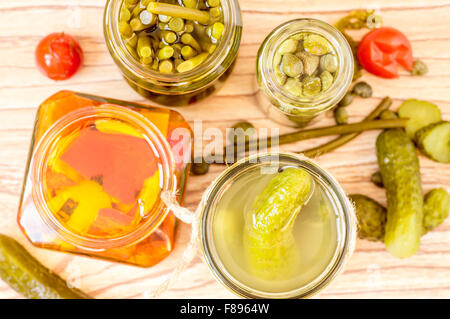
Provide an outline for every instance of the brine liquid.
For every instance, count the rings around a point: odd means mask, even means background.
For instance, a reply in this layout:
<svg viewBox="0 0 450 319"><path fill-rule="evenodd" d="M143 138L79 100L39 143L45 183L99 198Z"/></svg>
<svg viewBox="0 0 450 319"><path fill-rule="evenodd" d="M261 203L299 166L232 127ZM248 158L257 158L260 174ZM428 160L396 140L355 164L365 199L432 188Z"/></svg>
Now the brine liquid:
<svg viewBox="0 0 450 319"><path fill-rule="evenodd" d="M301 210L294 223L293 231L295 245L299 258L295 260L296 265L288 265L299 270L294 273L286 276L274 276L278 279L266 279L258 278L252 274L248 264L244 246L245 214L250 211L257 196L268 184L275 174L261 174L260 168L255 168L238 178L227 188L217 205L213 225L213 237L215 246L221 261L229 274L239 282L253 289L272 293L285 292L300 288L311 282L321 274L329 264L334 255L337 245L337 216L333 209L329 198L318 182L315 182L315 189L309 201Z"/></svg>

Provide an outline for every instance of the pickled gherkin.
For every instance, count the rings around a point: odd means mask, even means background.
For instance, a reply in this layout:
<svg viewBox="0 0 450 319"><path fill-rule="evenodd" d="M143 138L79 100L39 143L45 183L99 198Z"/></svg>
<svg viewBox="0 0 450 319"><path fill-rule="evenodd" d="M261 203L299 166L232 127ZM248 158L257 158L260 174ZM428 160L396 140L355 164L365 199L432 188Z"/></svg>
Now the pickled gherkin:
<svg viewBox="0 0 450 319"><path fill-rule="evenodd" d="M378 137L376 142L377 156L380 171L386 192L387 202L387 218L384 241L389 252L396 257L403 258L413 255L419 248L422 231L423 205L423 200L419 162L414 144L404 131L397 129L391 129L382 132Z"/></svg>
<svg viewBox="0 0 450 319"><path fill-rule="evenodd" d="M278 83L282 86L284 90L299 97L305 97L312 98L326 91L331 88L335 80L338 69L338 58L335 50L329 41L322 36L311 32L299 32L283 40L278 47L275 54L273 62L273 68L275 77ZM300 82L300 90L297 89L298 86L293 86L295 82ZM292 92L295 87L295 93Z"/></svg>
<svg viewBox="0 0 450 319"><path fill-rule="evenodd" d="M31 299L88 299L92 298L80 290L75 288L69 288L66 281L48 269L30 254L26 250L26 249L13 239L7 236L0 234L0 277L14 289L25 297Z"/></svg>
<svg viewBox="0 0 450 319"><path fill-rule="evenodd" d="M170 73L185 72L199 66L214 52L226 31L221 0L185 0L181 1L124 0L119 14L119 31L126 46L131 55L142 64L162 73ZM166 47L172 47L174 52Z"/></svg>
<svg viewBox="0 0 450 319"><path fill-rule="evenodd" d="M250 269L258 278L267 279L283 278L295 272L295 265L298 265L298 252L295 248L295 242L292 230L294 220L310 196L314 187L313 180L309 173L299 168L288 168L273 177L265 188L256 198L252 208L248 214L244 228L244 244Z"/></svg>

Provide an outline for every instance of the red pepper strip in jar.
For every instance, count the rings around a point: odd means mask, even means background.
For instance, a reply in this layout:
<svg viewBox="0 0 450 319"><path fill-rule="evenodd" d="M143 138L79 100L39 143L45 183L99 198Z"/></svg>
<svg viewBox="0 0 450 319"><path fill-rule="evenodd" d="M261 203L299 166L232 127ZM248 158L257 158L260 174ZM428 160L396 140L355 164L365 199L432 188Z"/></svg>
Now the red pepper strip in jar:
<svg viewBox="0 0 450 319"><path fill-rule="evenodd" d="M92 129L82 131L80 136L71 144L61 158L65 162L88 179L93 179L102 178L101 183L105 192L124 203L129 204L133 203L143 186L146 179L155 174L157 167L155 157L147 143L144 139L126 135L105 133Z"/></svg>
<svg viewBox="0 0 450 319"><path fill-rule="evenodd" d="M374 30L365 35L358 47L358 59L363 68L375 75L386 78L394 78L398 77L398 67L401 66L407 70L411 71L413 67L413 58L411 44L405 35L396 29L389 27L383 27Z"/></svg>

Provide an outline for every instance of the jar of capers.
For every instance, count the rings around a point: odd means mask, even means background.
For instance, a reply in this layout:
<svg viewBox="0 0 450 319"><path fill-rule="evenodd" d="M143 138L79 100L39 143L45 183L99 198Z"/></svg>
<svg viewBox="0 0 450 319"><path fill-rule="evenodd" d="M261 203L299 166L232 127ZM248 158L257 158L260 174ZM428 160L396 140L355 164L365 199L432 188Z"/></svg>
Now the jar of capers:
<svg viewBox="0 0 450 319"><path fill-rule="evenodd" d="M141 95L163 105L177 106L193 103L215 92L223 83L230 73L237 54L242 32L241 12L237 0L107 0L104 16L104 34L108 49L127 82Z"/></svg>
<svg viewBox="0 0 450 319"><path fill-rule="evenodd" d="M352 81L353 63L353 57L350 46L343 35L336 29L327 23L314 19L298 19L284 23L273 30L266 38L259 49L257 59L257 96L259 105L268 116L283 124L291 126L304 126L319 114L334 107L346 93Z"/></svg>

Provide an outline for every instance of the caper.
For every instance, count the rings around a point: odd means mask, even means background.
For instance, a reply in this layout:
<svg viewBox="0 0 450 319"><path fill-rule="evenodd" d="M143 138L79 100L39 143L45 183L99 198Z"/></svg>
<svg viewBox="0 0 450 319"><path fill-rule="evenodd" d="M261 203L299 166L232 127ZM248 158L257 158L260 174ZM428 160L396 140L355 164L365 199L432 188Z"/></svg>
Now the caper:
<svg viewBox="0 0 450 319"><path fill-rule="evenodd" d="M241 135L244 135L246 143L247 142L248 142L251 136L255 134L255 128L251 123L246 121L242 121L235 124L229 134L229 139L230 141L234 141L236 143Z"/></svg>
<svg viewBox="0 0 450 319"><path fill-rule="evenodd" d="M334 79L333 75L328 71L323 71L320 76L322 88L322 91L324 91L330 88L333 83Z"/></svg>
<svg viewBox="0 0 450 319"><path fill-rule="evenodd" d="M292 54L285 54L282 59L281 66L282 64L282 69L285 74L290 77L296 77L300 75L303 71L303 65L300 59L294 55Z"/></svg>
<svg viewBox="0 0 450 319"><path fill-rule="evenodd" d="M293 39L287 39L281 44L278 50L278 53L282 55L289 53L293 53L297 50L298 42L297 40Z"/></svg>
<svg viewBox="0 0 450 319"><path fill-rule="evenodd" d="M309 34L305 32L301 32L299 33L298 33L290 37L290 38L298 41L301 40L302 40Z"/></svg>
<svg viewBox="0 0 450 319"><path fill-rule="evenodd" d="M354 98L354 94L351 92L347 92L338 104L339 106L344 107L349 105L353 102Z"/></svg>
<svg viewBox="0 0 450 319"><path fill-rule="evenodd" d="M327 55L323 55L320 59L320 66L323 71L329 71L327 72L333 73L337 71L338 64L336 56L332 54L325 54Z"/></svg>
<svg viewBox="0 0 450 319"><path fill-rule="evenodd" d="M310 76L316 71L319 65L320 58L317 56L309 54L306 52L301 51L296 53L296 56L302 61L303 65L304 73Z"/></svg>
<svg viewBox="0 0 450 319"><path fill-rule="evenodd" d="M302 81L303 87L303 95L308 96L314 96L320 93L321 89L321 82L320 78L316 77L307 77Z"/></svg>
<svg viewBox="0 0 450 319"><path fill-rule="evenodd" d="M385 187L384 186L381 173L378 171L371 175L371 182L377 186L381 188Z"/></svg>
<svg viewBox="0 0 450 319"><path fill-rule="evenodd" d="M335 120L338 125L346 124L348 121L348 115L347 111L345 107L339 107L334 110L334 116Z"/></svg>
<svg viewBox="0 0 450 319"><path fill-rule="evenodd" d="M315 34L310 34L304 38L303 46L304 46L305 51L315 55L322 55L327 53L331 51L331 47L328 41L323 37L319 35Z"/></svg>
<svg viewBox="0 0 450 319"><path fill-rule="evenodd" d="M200 158L202 159L195 159L191 166L191 172L195 175L204 175L208 173L210 164L205 161L204 158Z"/></svg>
<svg viewBox="0 0 450 319"><path fill-rule="evenodd" d="M398 115L394 112L390 110L384 110L379 116L380 119L394 119L398 118Z"/></svg>
<svg viewBox="0 0 450 319"><path fill-rule="evenodd" d="M298 79L294 78L288 78L286 81L285 85L284 83L284 89L293 95L298 97L302 95L302 84Z"/></svg>
<svg viewBox="0 0 450 319"><path fill-rule="evenodd" d="M275 68L274 73L277 81L280 85L284 85L286 83L287 77L282 71L280 67L280 65L276 65Z"/></svg>
<svg viewBox="0 0 450 319"><path fill-rule="evenodd" d="M360 97L364 98L368 98L372 96L372 89L370 85L363 81L357 83L353 86L352 93Z"/></svg>
<svg viewBox="0 0 450 319"><path fill-rule="evenodd" d="M423 61L419 60L415 60L413 64L413 68L411 72L412 75L415 76L419 76L428 73L428 68L426 64Z"/></svg>

